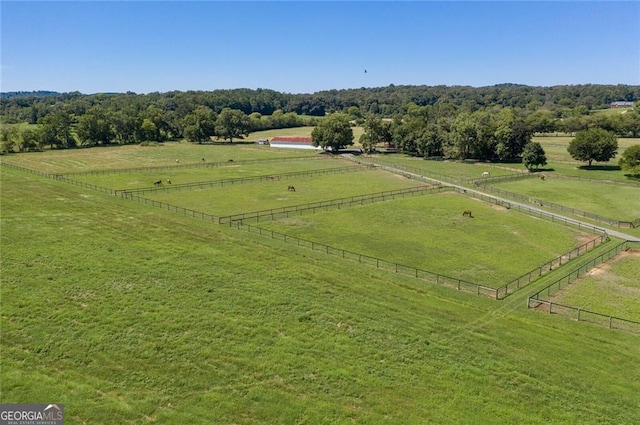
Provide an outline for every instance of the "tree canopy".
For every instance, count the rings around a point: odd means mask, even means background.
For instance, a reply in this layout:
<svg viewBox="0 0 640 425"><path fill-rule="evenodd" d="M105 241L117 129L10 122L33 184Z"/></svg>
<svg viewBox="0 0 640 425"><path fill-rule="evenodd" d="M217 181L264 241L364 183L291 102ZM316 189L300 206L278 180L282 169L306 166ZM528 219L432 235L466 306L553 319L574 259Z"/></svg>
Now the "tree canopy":
<svg viewBox="0 0 640 425"><path fill-rule="evenodd" d="M546 153L539 142L530 142L525 145L522 155L523 164L524 164L526 168L530 170L533 167L537 168L540 166L545 166L547 163Z"/></svg>
<svg viewBox="0 0 640 425"><path fill-rule="evenodd" d="M625 150L621 156L619 163L620 166L623 170L628 172L632 175L640 175L640 145L632 145Z"/></svg>
<svg viewBox="0 0 640 425"><path fill-rule="evenodd" d="M348 115L341 113L334 113L319 122L312 132L312 142L314 146L319 146L326 150L336 151L350 145L353 145L353 132Z"/></svg>
<svg viewBox="0 0 640 425"><path fill-rule="evenodd" d="M602 162L608 161L616 155L618 147L618 141L614 134L601 128L593 128L577 133L575 138L569 143L568 150L572 158L581 161L586 161L590 167L593 161Z"/></svg>

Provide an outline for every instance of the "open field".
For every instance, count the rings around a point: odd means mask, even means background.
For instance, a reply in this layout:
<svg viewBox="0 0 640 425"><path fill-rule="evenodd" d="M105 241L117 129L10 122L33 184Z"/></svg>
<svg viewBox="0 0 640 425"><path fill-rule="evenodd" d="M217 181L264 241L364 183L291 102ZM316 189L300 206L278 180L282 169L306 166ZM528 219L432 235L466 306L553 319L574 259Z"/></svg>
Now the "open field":
<svg viewBox="0 0 640 425"><path fill-rule="evenodd" d="M640 322L640 250L636 249L622 252L615 257L592 270L589 274L574 282L551 297L550 301L573 306L579 306L584 309L607 315L624 318Z"/></svg>
<svg viewBox="0 0 640 425"><path fill-rule="evenodd" d="M544 181L540 179L526 179L507 182L491 183L494 187L534 198L559 204L568 207L622 221L632 221L640 217L640 186L636 187L603 182L557 178L553 175L549 175Z"/></svg>
<svg viewBox="0 0 640 425"><path fill-rule="evenodd" d="M394 176L379 170L369 170L363 167L362 171L299 178L292 180L258 182L248 185L239 184L199 190L157 192L145 193L144 197L197 211L204 212L219 216L236 214L342 198L377 192L382 192L426 185L418 181ZM293 192L288 190L288 185L293 185L297 191Z"/></svg>
<svg viewBox="0 0 640 425"><path fill-rule="evenodd" d="M480 179L485 171L489 172L491 176L497 176L510 175L526 171L525 167L518 164L499 164L475 162L443 161L425 160L421 158L411 157L404 154L390 154L386 155L374 155L362 157L364 161L391 166L398 165L410 167L417 172L424 171L426 175L440 175L445 179Z"/></svg>
<svg viewBox="0 0 640 425"><path fill-rule="evenodd" d="M68 176L76 180L114 189L128 189L152 187L156 181L163 180L164 185L169 178L174 185L223 180L247 178L270 175L275 176L285 173L297 173L307 171L329 170L337 168L354 167L354 162L326 156L318 155L306 160L300 160L292 158L280 160L273 158L267 158L257 163L237 161L212 164L202 163L170 165L159 169L149 168L142 168L126 172L98 172L90 174L74 175Z"/></svg>
<svg viewBox="0 0 640 425"><path fill-rule="evenodd" d="M161 144L147 146L135 145L127 145L121 146L36 152L23 155L12 155L2 158L5 162L47 173L69 173L96 170L170 166L202 163L202 158L211 163L226 162L230 159L237 160L251 159L288 158L318 155L317 151L293 150L275 150L268 147L255 144L216 145L212 144L197 144L173 142L169 142Z"/></svg>
<svg viewBox="0 0 640 425"><path fill-rule="evenodd" d="M526 297L565 273L563 266L500 302L340 259L222 226L0 166L2 268L0 390L4 404L54 400L65 405L68 423L132 424L147 423L281 424L320 423L458 424L462 423L521 424L577 423L584 424L635 424L640 416L638 366L640 347L638 336L526 310ZM391 235L393 228L413 229L414 237L433 230L423 225L425 212L433 211L443 232L436 237L444 242L474 234L486 242L494 234L494 246L515 227L535 254L550 255L564 239L571 245L577 235L554 230L552 222L528 218L452 194L421 197L292 218L269 224L358 244L365 240L394 256L390 238L401 241L403 234ZM273 158L273 152L249 145L217 146L170 144L160 147L105 148L8 156L2 159L30 168L60 172L152 166L201 160L206 149L208 160ZM381 187L383 179L405 187L418 182L394 176L381 179L350 180L363 173L336 175L334 195L355 188ZM238 186L225 208L246 211L254 184ZM318 195L323 178L293 182L301 196ZM442 257L451 267L466 261L464 252ZM513 249L501 254L499 264L520 261ZM182 192L174 202L187 201L189 193L211 194L217 190ZM473 210L475 218L462 221L461 208ZM495 272L485 265L487 276L511 266L498 265ZM456 234L452 223L468 227ZM429 205L437 197L448 199Z"/></svg>
<svg viewBox="0 0 640 425"><path fill-rule="evenodd" d="M260 223L260 227L276 230L280 232L392 262L410 266L494 288L498 287L594 238L595 236L551 223L542 225L539 221L515 211L469 198L452 192L434 194L353 208L291 217L264 223ZM468 209L473 210L473 218L463 217L462 212ZM338 232L326 232L329 227L340 228Z"/></svg>

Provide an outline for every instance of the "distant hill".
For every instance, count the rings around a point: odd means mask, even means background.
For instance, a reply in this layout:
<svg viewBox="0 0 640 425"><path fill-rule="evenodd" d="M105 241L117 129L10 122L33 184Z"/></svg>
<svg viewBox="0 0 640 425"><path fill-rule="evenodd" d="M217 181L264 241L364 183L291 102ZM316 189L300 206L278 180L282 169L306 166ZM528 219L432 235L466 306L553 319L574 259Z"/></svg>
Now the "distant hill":
<svg viewBox="0 0 640 425"><path fill-rule="evenodd" d="M41 90L37 91L20 91L4 92L0 92L0 98L9 99L19 97L46 97L59 95L60 93L53 91L48 91Z"/></svg>

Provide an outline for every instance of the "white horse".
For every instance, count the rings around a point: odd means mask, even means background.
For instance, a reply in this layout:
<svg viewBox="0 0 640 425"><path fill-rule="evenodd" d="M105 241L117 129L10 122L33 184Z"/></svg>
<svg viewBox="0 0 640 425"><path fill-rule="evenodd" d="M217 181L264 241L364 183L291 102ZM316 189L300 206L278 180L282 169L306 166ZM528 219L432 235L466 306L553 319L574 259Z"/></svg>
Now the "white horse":
<svg viewBox="0 0 640 425"><path fill-rule="evenodd" d="M487 171L486 171L482 173L482 177L487 177L491 174Z"/></svg>

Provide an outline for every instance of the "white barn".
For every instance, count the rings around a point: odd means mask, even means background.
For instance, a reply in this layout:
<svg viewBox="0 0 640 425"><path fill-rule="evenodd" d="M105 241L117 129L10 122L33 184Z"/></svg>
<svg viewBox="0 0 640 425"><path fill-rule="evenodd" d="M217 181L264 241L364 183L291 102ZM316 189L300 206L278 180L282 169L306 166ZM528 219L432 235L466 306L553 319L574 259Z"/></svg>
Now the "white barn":
<svg viewBox="0 0 640 425"><path fill-rule="evenodd" d="M305 149L322 150L322 148L320 147L313 146L311 137L301 136L276 136L269 141L270 147L277 148L288 148Z"/></svg>

